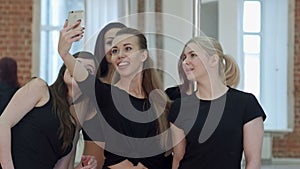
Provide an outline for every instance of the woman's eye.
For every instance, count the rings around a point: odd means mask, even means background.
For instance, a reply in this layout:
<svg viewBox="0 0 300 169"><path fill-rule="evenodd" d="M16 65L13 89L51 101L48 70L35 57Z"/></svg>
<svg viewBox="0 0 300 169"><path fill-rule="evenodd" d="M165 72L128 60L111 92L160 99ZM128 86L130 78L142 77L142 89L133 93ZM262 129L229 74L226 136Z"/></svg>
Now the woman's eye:
<svg viewBox="0 0 300 169"><path fill-rule="evenodd" d="M131 51L133 49L130 47L126 47L125 50L127 51Z"/></svg>
<svg viewBox="0 0 300 169"><path fill-rule="evenodd" d="M113 54L117 54L118 52L118 50L116 49L112 49L111 52Z"/></svg>
<svg viewBox="0 0 300 169"><path fill-rule="evenodd" d="M196 57L197 55L193 53L192 52L191 57Z"/></svg>
<svg viewBox="0 0 300 169"><path fill-rule="evenodd" d="M183 62L186 58L186 55L184 55L181 57L181 58Z"/></svg>

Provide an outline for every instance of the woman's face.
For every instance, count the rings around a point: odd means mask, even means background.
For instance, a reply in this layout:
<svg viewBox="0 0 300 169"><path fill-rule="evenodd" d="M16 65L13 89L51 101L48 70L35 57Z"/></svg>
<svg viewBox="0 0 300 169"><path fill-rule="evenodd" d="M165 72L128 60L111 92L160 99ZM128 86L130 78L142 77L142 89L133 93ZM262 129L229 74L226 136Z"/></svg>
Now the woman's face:
<svg viewBox="0 0 300 169"><path fill-rule="evenodd" d="M116 37L113 41L112 54L112 62L119 74L120 74L121 78L130 76L134 77L137 73L141 72L143 68L143 63L147 58L147 51L143 50L140 50L140 48L139 39L135 36L127 34L123 34L125 35L120 35Z"/></svg>
<svg viewBox="0 0 300 169"><path fill-rule="evenodd" d="M111 63L111 52L112 42L116 34L120 29L121 31L121 28L113 28L111 29L105 33L104 38L104 48L106 56L105 56L108 63Z"/></svg>
<svg viewBox="0 0 300 169"><path fill-rule="evenodd" d="M208 75L207 68L208 62L208 58L205 53L203 49L199 47L200 46L194 43L189 43L185 48L183 54L183 61L182 66L185 73L188 79L188 80L197 81L203 77L204 76Z"/></svg>
<svg viewBox="0 0 300 169"><path fill-rule="evenodd" d="M76 94L80 91L78 86L76 82L71 74L68 70L67 68L64 74L64 81L67 85L69 89L72 89L74 94ZM93 59L83 58L76 58L76 60L82 64L89 72L91 74L95 75L96 71L96 67L94 62ZM76 70L76 67L75 68Z"/></svg>

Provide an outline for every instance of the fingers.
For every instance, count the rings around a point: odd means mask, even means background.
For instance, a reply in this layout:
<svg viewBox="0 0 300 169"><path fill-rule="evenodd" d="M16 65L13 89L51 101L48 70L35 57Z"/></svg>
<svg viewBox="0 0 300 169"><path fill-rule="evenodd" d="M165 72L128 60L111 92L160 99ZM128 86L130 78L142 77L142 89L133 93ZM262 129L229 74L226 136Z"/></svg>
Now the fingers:
<svg viewBox="0 0 300 169"><path fill-rule="evenodd" d="M64 28L61 30L61 34L63 34L65 38L70 39L74 38L76 37L76 41L77 40L81 38L77 38L78 37L82 37L84 32L84 27L79 26L79 25L81 22L81 20L79 20L73 24L68 26L68 20L66 20L64 24Z"/></svg>
<svg viewBox="0 0 300 169"><path fill-rule="evenodd" d="M64 24L63 28L66 28L68 24L68 19L66 19Z"/></svg>
<svg viewBox="0 0 300 169"><path fill-rule="evenodd" d="M77 41L81 39L82 38L84 33L83 28L75 28L77 29L72 29L68 31L66 30L68 29L65 29L61 30L61 35L65 41L70 43L71 42ZM68 26L67 28L69 28Z"/></svg>
<svg viewBox="0 0 300 169"><path fill-rule="evenodd" d="M82 158L82 165L83 165L81 169L96 169L97 165L97 161L95 157L93 156L87 155L83 155Z"/></svg>
<svg viewBox="0 0 300 169"><path fill-rule="evenodd" d="M60 31L60 35L58 45L58 51L61 57L64 58L64 57L69 55L69 50L71 49L72 43L78 41L82 39L84 32L84 28L79 26L77 25L79 25L81 21L79 20L75 23L71 25L68 26L68 20L66 20L64 24L64 28Z"/></svg>
<svg viewBox="0 0 300 169"><path fill-rule="evenodd" d="M68 20L65 21L64 28L66 31L70 31L70 30L78 28L76 29L81 28L83 27L79 26L81 22L80 18L79 20L78 20L74 23L73 24L68 26Z"/></svg>

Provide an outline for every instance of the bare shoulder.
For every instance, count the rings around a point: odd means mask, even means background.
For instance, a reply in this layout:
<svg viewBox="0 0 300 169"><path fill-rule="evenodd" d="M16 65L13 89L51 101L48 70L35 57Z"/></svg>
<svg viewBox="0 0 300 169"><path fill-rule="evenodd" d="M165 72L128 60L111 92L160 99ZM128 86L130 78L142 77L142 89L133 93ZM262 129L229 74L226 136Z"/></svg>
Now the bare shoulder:
<svg viewBox="0 0 300 169"><path fill-rule="evenodd" d="M47 83L42 79L40 78L32 78L25 86L24 84L23 90L33 97L36 97L38 101L36 104L36 107L42 106L43 105L49 100L50 96L50 95Z"/></svg>
<svg viewBox="0 0 300 169"><path fill-rule="evenodd" d="M48 86L46 82L46 81L43 80L43 79L36 77L34 78L32 78L27 84L31 86L40 87L44 87L42 88L46 87L47 89Z"/></svg>

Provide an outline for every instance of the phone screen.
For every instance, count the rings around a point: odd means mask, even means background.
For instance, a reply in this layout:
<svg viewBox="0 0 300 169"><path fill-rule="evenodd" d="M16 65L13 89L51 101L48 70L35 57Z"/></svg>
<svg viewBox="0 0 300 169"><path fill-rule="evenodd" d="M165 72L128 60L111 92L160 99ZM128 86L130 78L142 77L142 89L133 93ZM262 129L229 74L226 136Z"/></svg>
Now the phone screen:
<svg viewBox="0 0 300 169"><path fill-rule="evenodd" d="M74 24L77 20L81 19L81 24L79 25L84 26L84 11L82 10L77 10L75 11L69 11L68 16L68 26Z"/></svg>

